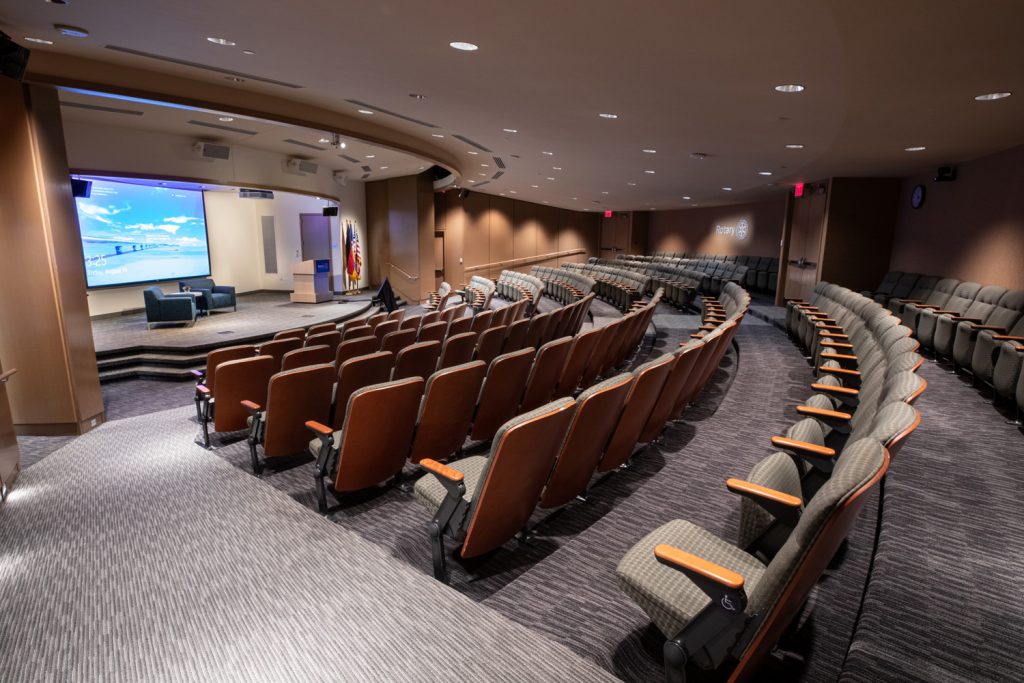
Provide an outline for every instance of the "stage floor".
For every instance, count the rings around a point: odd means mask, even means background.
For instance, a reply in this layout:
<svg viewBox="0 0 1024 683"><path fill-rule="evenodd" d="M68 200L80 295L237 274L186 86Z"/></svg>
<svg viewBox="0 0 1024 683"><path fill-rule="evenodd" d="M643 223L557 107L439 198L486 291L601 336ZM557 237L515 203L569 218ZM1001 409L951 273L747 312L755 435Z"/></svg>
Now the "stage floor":
<svg viewBox="0 0 1024 683"><path fill-rule="evenodd" d="M158 351L163 349L172 353L187 350L196 351L271 336L278 331L357 316L366 312L369 306L369 295L338 298L345 300L311 304L291 303L287 292L263 292L238 296L238 311L227 309L199 318L193 327L163 324L148 330L144 311L128 315L97 318L91 321L97 356L135 351Z"/></svg>

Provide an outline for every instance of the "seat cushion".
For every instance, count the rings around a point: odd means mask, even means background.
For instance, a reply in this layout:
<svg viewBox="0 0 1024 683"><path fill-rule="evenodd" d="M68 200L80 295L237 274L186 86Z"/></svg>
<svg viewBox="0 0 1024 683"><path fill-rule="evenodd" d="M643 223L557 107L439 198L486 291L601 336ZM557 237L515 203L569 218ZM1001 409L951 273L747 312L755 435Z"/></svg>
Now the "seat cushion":
<svg viewBox="0 0 1024 683"><path fill-rule="evenodd" d="M211 300L211 307L215 308L233 306L233 295L226 293L212 293L208 296Z"/></svg>
<svg viewBox="0 0 1024 683"><path fill-rule="evenodd" d="M309 442L308 451L314 456L318 456L321 448L321 441L319 437L315 437ZM335 448L337 448L341 441L341 436L342 432L340 430L333 433L333 443Z"/></svg>
<svg viewBox="0 0 1024 683"><path fill-rule="evenodd" d="M683 572L660 564L654 555L654 548L660 544L667 544L733 571L744 577L746 593L750 595L765 572L765 566L754 557L699 527L683 520L673 520L651 532L629 550L616 569L620 589L643 609L666 638L674 638L711 600Z"/></svg>
<svg viewBox="0 0 1024 683"><path fill-rule="evenodd" d="M427 510L432 514L436 512L444 500L447 494L446 490L436 475L428 473L417 481L414 488L414 493ZM463 473L465 488L464 500L470 501L478 485L479 481L488 461L488 456L472 456L457 461L449 466L458 471Z"/></svg>

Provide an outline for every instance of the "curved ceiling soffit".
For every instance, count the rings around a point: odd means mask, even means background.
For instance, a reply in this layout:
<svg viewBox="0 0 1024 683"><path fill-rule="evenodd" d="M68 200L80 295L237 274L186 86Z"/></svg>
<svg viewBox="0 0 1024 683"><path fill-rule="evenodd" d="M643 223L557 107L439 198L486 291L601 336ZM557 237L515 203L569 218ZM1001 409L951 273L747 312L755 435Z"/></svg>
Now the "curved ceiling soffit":
<svg viewBox="0 0 1024 683"><path fill-rule="evenodd" d="M421 158L446 169L460 179L465 173L454 155L424 140L370 121L355 118L337 111L276 96L244 91L235 88L158 72L50 52L34 52L32 56L24 80L36 84L78 89L240 115L329 132Z"/></svg>

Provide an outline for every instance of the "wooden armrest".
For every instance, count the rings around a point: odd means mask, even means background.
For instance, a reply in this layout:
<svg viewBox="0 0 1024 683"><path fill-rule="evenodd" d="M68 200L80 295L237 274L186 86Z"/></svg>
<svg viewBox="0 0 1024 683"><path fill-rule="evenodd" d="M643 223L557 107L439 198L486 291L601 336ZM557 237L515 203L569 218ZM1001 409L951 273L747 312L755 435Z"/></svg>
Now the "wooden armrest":
<svg viewBox="0 0 1024 683"><path fill-rule="evenodd" d="M316 421L311 420L305 422L306 428L321 436L330 436L334 434L331 428Z"/></svg>
<svg viewBox="0 0 1024 683"><path fill-rule="evenodd" d="M800 508L802 504L802 500L795 496L773 489L759 485L740 479L731 478L726 481L726 486L731 492L751 495L770 500L776 503L795 508Z"/></svg>
<svg viewBox="0 0 1024 683"><path fill-rule="evenodd" d="M780 436L773 436L770 441L774 446L788 450L800 451L823 457L833 457L837 454L834 449Z"/></svg>
<svg viewBox="0 0 1024 683"><path fill-rule="evenodd" d="M717 325L707 324L703 325L702 325L697 329L708 331L712 330L717 329Z"/></svg>
<svg viewBox="0 0 1024 683"><path fill-rule="evenodd" d="M816 408L804 405L798 405L795 410L800 414L810 417L821 418L827 420L849 421L853 417L850 413L838 411Z"/></svg>
<svg viewBox="0 0 1024 683"><path fill-rule="evenodd" d="M817 370L830 374L838 374L853 377L859 377L861 373L857 370L842 368L834 368L823 366L818 366Z"/></svg>
<svg viewBox="0 0 1024 683"><path fill-rule="evenodd" d="M977 324L981 324L983 321L977 318L972 318L961 316L955 315L950 317L952 320L958 322L969 322Z"/></svg>
<svg viewBox="0 0 1024 683"><path fill-rule="evenodd" d="M241 402L242 406L246 408L250 413L255 414L259 413L262 409L261 405L249 400L242 400Z"/></svg>
<svg viewBox="0 0 1024 683"><path fill-rule="evenodd" d="M208 397L211 393L208 387L202 384L196 385L196 391L201 394Z"/></svg>
<svg viewBox="0 0 1024 683"><path fill-rule="evenodd" d="M795 299L788 299L787 301L788 303L801 304L808 304L807 300L793 298Z"/></svg>
<svg viewBox="0 0 1024 683"><path fill-rule="evenodd" d="M901 303L906 304L922 304L923 302L922 300L902 299L895 299Z"/></svg>
<svg viewBox="0 0 1024 683"><path fill-rule="evenodd" d="M669 545L660 543L654 550L655 557L662 563L681 570L692 572L724 587L734 590L740 590L744 584L744 579L742 575Z"/></svg>
<svg viewBox="0 0 1024 683"><path fill-rule="evenodd" d="M932 309L931 312L937 315L944 315L959 316L960 312L956 311L936 309Z"/></svg>
<svg viewBox="0 0 1024 683"><path fill-rule="evenodd" d="M819 357L826 358L844 360L858 360L858 356L854 355L834 353L825 351Z"/></svg>
<svg viewBox="0 0 1024 683"><path fill-rule="evenodd" d="M822 346L828 347L843 348L852 349L853 345L848 343L842 342L827 341L823 341L819 343Z"/></svg>
<svg viewBox="0 0 1024 683"><path fill-rule="evenodd" d="M1007 341L1024 341L1024 336L1010 335L994 335L992 340Z"/></svg>
<svg viewBox="0 0 1024 683"><path fill-rule="evenodd" d="M843 339L848 339L849 335L842 333L838 333L831 330L825 329L820 329L818 333L819 336L832 338Z"/></svg>
<svg viewBox="0 0 1024 683"><path fill-rule="evenodd" d="M829 385L818 383L813 383L810 385L813 390L828 393L834 393L852 396L856 396L860 393L858 389L839 386Z"/></svg>
<svg viewBox="0 0 1024 683"><path fill-rule="evenodd" d="M821 323L816 323L815 327L823 331L838 331L842 332L844 329L841 325L832 325Z"/></svg>
<svg viewBox="0 0 1024 683"><path fill-rule="evenodd" d="M419 465L430 472L453 482L462 482L464 478L464 474L457 470L432 459L427 458L420 461Z"/></svg>
<svg viewBox="0 0 1024 683"><path fill-rule="evenodd" d="M830 324L835 325L838 323L834 319L826 316L810 316L810 319L813 320Z"/></svg>
<svg viewBox="0 0 1024 683"><path fill-rule="evenodd" d="M810 312L817 312L821 310L817 306L807 305L799 305L795 307L799 310Z"/></svg>
<svg viewBox="0 0 1024 683"><path fill-rule="evenodd" d="M974 324L971 328L977 330L1005 331L1006 328L1002 326Z"/></svg>
<svg viewBox="0 0 1024 683"><path fill-rule="evenodd" d="M690 338L702 339L704 335L702 334L696 333L692 333L694 334L690 334Z"/></svg>

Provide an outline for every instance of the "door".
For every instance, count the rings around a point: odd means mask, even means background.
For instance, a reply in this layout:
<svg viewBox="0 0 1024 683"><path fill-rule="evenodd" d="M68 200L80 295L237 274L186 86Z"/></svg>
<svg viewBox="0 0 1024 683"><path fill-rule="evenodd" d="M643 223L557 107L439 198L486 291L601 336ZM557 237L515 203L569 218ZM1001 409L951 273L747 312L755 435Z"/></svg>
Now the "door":
<svg viewBox="0 0 1024 683"><path fill-rule="evenodd" d="M20 453L13 423L7 391L7 384L16 371L14 368L5 372L0 365L0 489L10 488L20 469Z"/></svg>
<svg viewBox="0 0 1024 683"><path fill-rule="evenodd" d="M804 196L791 198L794 203L791 224L784 295L786 299L797 298L809 299L818 280L820 252L824 231L827 200L827 182L807 184Z"/></svg>
<svg viewBox="0 0 1024 683"><path fill-rule="evenodd" d="M302 260L320 260L325 259L331 261L331 274L330 283L332 291L339 288L335 287L334 274L334 267L332 255L330 227L330 218L319 214L305 214L300 214L300 227Z"/></svg>
<svg viewBox="0 0 1024 683"><path fill-rule="evenodd" d="M626 253L630 244L630 231L631 217L629 213L617 213L608 218L602 216L600 234L600 258L613 259L618 255Z"/></svg>

